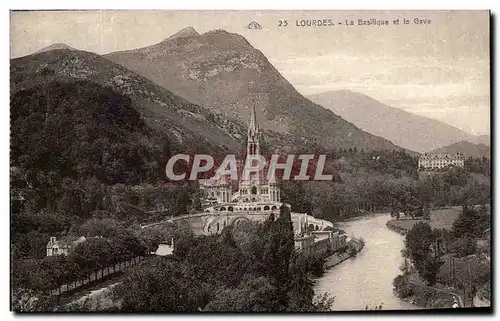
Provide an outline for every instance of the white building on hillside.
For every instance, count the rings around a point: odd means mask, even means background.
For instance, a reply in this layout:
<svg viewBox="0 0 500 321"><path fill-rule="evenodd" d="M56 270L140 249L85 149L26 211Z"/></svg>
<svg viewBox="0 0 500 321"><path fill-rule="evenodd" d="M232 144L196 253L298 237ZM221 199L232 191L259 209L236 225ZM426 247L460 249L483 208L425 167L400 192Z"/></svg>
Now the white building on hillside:
<svg viewBox="0 0 500 321"><path fill-rule="evenodd" d="M67 236L60 239L58 239L55 237L50 237L50 238L46 246L46 256L61 255L66 255L77 245L87 240L85 236L77 237L69 237Z"/></svg>
<svg viewBox="0 0 500 321"><path fill-rule="evenodd" d="M418 161L418 168L421 170L438 170L450 167L450 166L459 167L464 167L465 159L465 155L458 153L452 155L450 154L430 154L424 153L426 154L421 155Z"/></svg>

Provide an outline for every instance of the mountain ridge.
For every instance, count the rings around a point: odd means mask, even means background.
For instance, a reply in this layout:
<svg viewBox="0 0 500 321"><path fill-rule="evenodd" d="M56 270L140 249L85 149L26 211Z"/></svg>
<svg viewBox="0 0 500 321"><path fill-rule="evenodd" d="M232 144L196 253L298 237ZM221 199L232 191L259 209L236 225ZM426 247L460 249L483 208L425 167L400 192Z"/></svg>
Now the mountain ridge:
<svg viewBox="0 0 500 321"><path fill-rule="evenodd" d="M447 146L442 147L432 151L431 154L451 154L460 153L468 157L480 158L484 156L490 158L491 151L490 147L483 144L476 144L466 141L460 141Z"/></svg>
<svg viewBox="0 0 500 321"><path fill-rule="evenodd" d="M368 96L360 93L347 90L338 90L307 96L312 100L330 109L335 113L358 126L362 129L385 138L402 147L419 152L426 152L458 142L463 140L475 143L480 138L446 123L427 117L418 115L387 105Z"/></svg>
<svg viewBox="0 0 500 321"><path fill-rule="evenodd" d="M39 50L33 53L36 54L53 50L78 50L64 43L54 43Z"/></svg>
<svg viewBox="0 0 500 321"><path fill-rule="evenodd" d="M11 94L22 90L53 81L89 80L114 90L131 98L142 117L147 121L149 125L167 135L179 144L196 146L207 149L207 147L236 149L240 147L245 135L245 129L243 124L227 120L203 108L193 104L173 94L166 89L135 73L96 54L84 51L63 49L47 51L19 58L11 59L10 71L11 75Z"/></svg>
<svg viewBox="0 0 500 321"><path fill-rule="evenodd" d="M199 35L199 34L193 27L189 26L168 37L163 41L170 41L174 39L186 37L190 37Z"/></svg>
<svg viewBox="0 0 500 321"><path fill-rule="evenodd" d="M209 31L201 35L194 35L131 50L115 52L104 55L104 57L137 73L193 103L221 113L226 117L243 121L247 120L251 106L255 105L257 112L257 119L261 128L283 134L292 134L305 142L316 143L327 148L348 148L352 146L367 149L391 149L398 150L402 148L384 138L364 132L354 125L301 95L279 72L269 61L261 51L253 47L243 36L220 29Z"/></svg>

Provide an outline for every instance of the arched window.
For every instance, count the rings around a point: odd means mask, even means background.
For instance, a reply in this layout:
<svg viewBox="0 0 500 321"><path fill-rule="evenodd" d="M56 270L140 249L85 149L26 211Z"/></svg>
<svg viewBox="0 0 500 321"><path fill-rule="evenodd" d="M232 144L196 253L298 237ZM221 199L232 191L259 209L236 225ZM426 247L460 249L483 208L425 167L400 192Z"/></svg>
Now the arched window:
<svg viewBox="0 0 500 321"><path fill-rule="evenodd" d="M221 211L225 211L227 209L225 207L221 207L220 210Z"/></svg>
<svg viewBox="0 0 500 321"><path fill-rule="evenodd" d="M269 206L264 206L264 210L266 211L270 209Z"/></svg>
<svg viewBox="0 0 500 321"><path fill-rule="evenodd" d="M276 206L272 206L271 210L272 209L273 210L277 210L277 207Z"/></svg>
<svg viewBox="0 0 500 321"><path fill-rule="evenodd" d="M256 200L256 198L254 196L252 199L252 202L255 202Z"/></svg>
<svg viewBox="0 0 500 321"><path fill-rule="evenodd" d="M228 211L233 211L233 207L231 206L229 206L228 209Z"/></svg>
<svg viewBox="0 0 500 321"><path fill-rule="evenodd" d="M315 227L315 230L319 230L319 228L317 224Z"/></svg>
<svg viewBox="0 0 500 321"><path fill-rule="evenodd" d="M257 193L257 187L256 186L252 186L251 190L251 194L256 195Z"/></svg>
<svg viewBox="0 0 500 321"><path fill-rule="evenodd" d="M219 232L220 226L219 227L219 222L217 222L217 232Z"/></svg>

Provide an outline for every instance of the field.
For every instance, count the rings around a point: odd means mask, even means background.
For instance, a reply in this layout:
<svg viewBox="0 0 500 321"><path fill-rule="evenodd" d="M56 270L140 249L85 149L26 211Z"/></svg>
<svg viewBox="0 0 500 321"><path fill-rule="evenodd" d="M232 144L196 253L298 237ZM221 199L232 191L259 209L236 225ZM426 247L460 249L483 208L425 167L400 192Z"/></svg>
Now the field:
<svg viewBox="0 0 500 321"><path fill-rule="evenodd" d="M450 230L454 222L459 215L461 211L461 207L456 206L454 207L444 208L431 211L431 221L430 223L431 227L441 229L446 229ZM402 219L398 220L390 220L386 223L388 227L399 231L406 231L412 228L414 225L423 220L417 219Z"/></svg>

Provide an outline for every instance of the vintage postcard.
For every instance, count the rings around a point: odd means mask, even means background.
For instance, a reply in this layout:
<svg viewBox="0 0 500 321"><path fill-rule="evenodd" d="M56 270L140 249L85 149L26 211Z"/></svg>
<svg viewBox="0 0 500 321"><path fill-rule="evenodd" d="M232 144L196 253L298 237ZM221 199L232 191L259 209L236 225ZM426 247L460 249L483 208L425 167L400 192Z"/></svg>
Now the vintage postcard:
<svg viewBox="0 0 500 321"><path fill-rule="evenodd" d="M10 148L11 310L17 312L320 312L353 311L372 312L453 309L491 312L491 241L490 11L148 11L114 10L10 11Z"/></svg>

